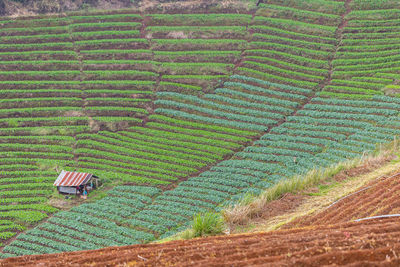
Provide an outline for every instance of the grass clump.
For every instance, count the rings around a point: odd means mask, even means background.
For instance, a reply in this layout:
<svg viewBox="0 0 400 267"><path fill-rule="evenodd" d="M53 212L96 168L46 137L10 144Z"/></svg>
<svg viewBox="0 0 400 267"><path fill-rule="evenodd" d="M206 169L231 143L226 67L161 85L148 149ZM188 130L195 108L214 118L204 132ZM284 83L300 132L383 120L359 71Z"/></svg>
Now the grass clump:
<svg viewBox="0 0 400 267"><path fill-rule="evenodd" d="M223 217L219 213L207 212L205 213L199 214L194 217L193 222L192 231L193 237L200 237L204 236L217 235L223 233L225 226Z"/></svg>

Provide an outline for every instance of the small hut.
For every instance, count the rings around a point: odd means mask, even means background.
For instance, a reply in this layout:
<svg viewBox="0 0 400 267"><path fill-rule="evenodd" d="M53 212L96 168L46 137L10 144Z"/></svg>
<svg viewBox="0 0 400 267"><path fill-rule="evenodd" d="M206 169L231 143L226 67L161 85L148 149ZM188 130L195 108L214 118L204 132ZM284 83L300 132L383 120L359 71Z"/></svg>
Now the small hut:
<svg viewBox="0 0 400 267"><path fill-rule="evenodd" d="M54 183L54 186L57 186L57 190L61 193L66 194L74 194L76 195L81 193L81 189L86 188L88 192L98 187L99 185L99 178L90 173L72 172L62 170L62 171Z"/></svg>

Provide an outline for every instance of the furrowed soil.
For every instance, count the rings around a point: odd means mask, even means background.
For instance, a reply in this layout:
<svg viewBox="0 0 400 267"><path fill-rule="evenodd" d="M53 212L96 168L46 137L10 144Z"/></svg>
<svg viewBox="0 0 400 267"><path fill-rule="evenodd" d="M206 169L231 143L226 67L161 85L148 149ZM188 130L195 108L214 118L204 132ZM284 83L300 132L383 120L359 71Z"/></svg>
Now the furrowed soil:
<svg viewBox="0 0 400 267"><path fill-rule="evenodd" d="M368 161L359 166L346 170L340 172L327 181L321 183L319 187L309 188L301 192L293 193L288 193L276 200L267 203L261 212L254 217L249 219L245 225L233 225L230 230L233 233L267 231L300 227L322 224L328 224L346 222L366 217L388 214L400 213L400 204L396 197L398 198L400 191L397 185L400 180L399 169L400 171L400 162L392 156L387 156Z"/></svg>
<svg viewBox="0 0 400 267"><path fill-rule="evenodd" d="M361 188L355 192L336 201L323 210L297 219L285 226L285 228L300 227L319 224L331 224L350 221L375 216L397 214L400 212L400 201L399 197L400 193L400 174L396 174L390 177L384 176L371 182L366 186Z"/></svg>
<svg viewBox="0 0 400 267"><path fill-rule="evenodd" d="M175 241L162 244L155 244L114 247L98 250L66 253L49 255L27 256L0 261L0 266L251 266L284 266L288 265L299 266L345 265L352 266L398 266L400 262L400 228L399 219L391 218L311 227L260 233L233 235L203 238L184 241Z"/></svg>

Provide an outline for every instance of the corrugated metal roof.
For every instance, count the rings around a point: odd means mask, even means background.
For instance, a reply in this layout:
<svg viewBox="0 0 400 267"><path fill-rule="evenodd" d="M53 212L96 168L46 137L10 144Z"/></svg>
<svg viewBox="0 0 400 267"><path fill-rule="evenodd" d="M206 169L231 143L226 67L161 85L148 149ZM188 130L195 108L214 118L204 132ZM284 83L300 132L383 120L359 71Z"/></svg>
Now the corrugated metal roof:
<svg viewBox="0 0 400 267"><path fill-rule="evenodd" d="M54 183L54 186L78 186L87 183L88 181L93 175L89 173L71 172L62 170L62 171Z"/></svg>

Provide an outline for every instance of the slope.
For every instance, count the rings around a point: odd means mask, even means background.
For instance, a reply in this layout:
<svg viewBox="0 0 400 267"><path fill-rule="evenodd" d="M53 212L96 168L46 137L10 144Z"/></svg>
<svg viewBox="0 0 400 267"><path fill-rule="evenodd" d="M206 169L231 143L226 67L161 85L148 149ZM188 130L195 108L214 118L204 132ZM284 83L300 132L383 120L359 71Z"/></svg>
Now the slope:
<svg viewBox="0 0 400 267"><path fill-rule="evenodd" d="M38 221L46 217L50 206L24 205L30 201L44 202L51 190L13 191L16 181L22 174L14 170L25 169L20 187L36 186L34 176L47 181L43 186L48 189L56 166L74 168L95 173L113 180L122 180L125 185L109 192L108 196L96 203L86 204L67 212L60 212L37 228L22 235L3 250L6 256L84 249L91 245L85 238L88 234L96 235L97 245L126 244L146 241L168 235L186 226L194 214L211 209L216 209L249 193L257 193L283 179L365 154L374 150L377 144L391 141L400 133L399 98L384 96L383 86L395 85L395 78L379 77L394 75L396 68L380 71L343 73L336 59L344 58L349 69L361 66L364 62L351 63L365 53L384 54L382 60L393 60L386 45L371 49L370 40L359 41L349 24L383 24L378 34L371 34L380 43L395 43L396 21L385 23L370 15L377 9L396 14L396 7L389 1L382 7L360 2L305 1L269 1L252 14L138 14L131 10L103 11L86 15L76 14L33 19L3 20L5 28L1 46L10 69L1 73L3 92L10 94L4 104L4 159L1 166L6 203L18 202L22 205L5 205L2 217L16 221L25 219L35 212ZM71 62L56 62L65 68L61 71L52 70L50 62L41 62L44 71L15 70L11 60L21 57L30 65L34 59L66 55ZM40 93L61 97L63 105L43 99L29 98ZM30 109L19 111L12 108L22 98L31 104ZM24 36L24 26L32 22L32 35ZM79 216L83 209L90 214L90 219ZM347 45L354 42L365 42L365 46ZM52 159L42 162L43 152ZM42 142L46 139L46 145L28 145ZM13 138L14 133L27 138ZM44 172L41 165L51 165ZM7 231L6 238L17 231ZM123 203L120 209L114 209L118 203ZM18 118L10 121L10 113ZM42 27L49 22L53 27ZM86 229L81 236L79 229ZM59 144L60 139L67 143Z"/></svg>
<svg viewBox="0 0 400 267"><path fill-rule="evenodd" d="M307 216L299 218L287 225L285 225L285 228L296 227L302 227L310 225L327 224L331 224L352 221L377 216L382 216L395 214L399 214L400 207L398 201L399 188L398 187L400 174L396 174L390 177L384 176L371 182L364 187L360 188L355 192L340 199L328 206L325 210L311 214Z"/></svg>
<svg viewBox="0 0 400 267"><path fill-rule="evenodd" d="M109 266L113 265L134 266L223 266L234 265L271 266L294 265L320 266L335 264L345 266L362 266L371 265L394 266L399 264L398 256L400 252L399 241L400 226L397 219L381 219L358 222L311 227L302 229L284 230L270 232L195 239L186 241L174 241L168 243L130 246L98 250L36 256L27 256L16 258L12 258L0 261L0 266L55 266Z"/></svg>

